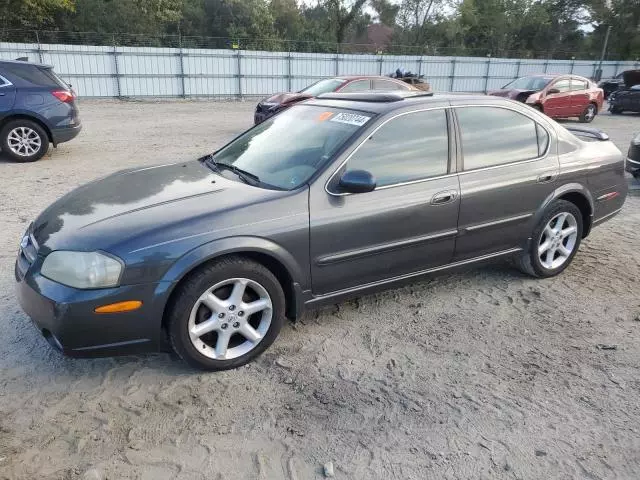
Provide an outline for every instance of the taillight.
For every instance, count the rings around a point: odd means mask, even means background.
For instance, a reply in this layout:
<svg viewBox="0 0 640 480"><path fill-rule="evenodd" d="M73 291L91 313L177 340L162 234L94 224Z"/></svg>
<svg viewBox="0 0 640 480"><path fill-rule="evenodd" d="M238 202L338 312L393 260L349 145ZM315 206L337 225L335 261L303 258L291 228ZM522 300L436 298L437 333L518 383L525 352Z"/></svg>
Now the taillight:
<svg viewBox="0 0 640 480"><path fill-rule="evenodd" d="M75 95L73 93L66 90L57 90L50 92L63 103L71 103L75 99Z"/></svg>

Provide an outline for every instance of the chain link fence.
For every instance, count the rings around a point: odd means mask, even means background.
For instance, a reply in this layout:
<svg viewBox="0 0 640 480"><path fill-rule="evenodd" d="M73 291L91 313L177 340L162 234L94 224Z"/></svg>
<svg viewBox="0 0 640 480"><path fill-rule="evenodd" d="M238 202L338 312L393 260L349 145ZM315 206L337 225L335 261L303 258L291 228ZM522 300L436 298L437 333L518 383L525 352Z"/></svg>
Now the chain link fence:
<svg viewBox="0 0 640 480"><path fill-rule="evenodd" d="M423 76L436 91L483 92L497 88L520 76L535 73L571 73L593 78L600 67L603 77L611 77L626 69L640 67L638 61L607 60L601 64L594 58L577 58L574 54L565 59L554 58L558 52L544 56L518 56L516 52L502 52L503 56L491 54L480 56L457 56L441 49L387 45L383 47L369 44L343 44L265 39L237 39L172 35L154 36L142 35L36 31L0 32L0 59L26 58L31 61L54 65L58 73L73 85L81 97L194 97L239 98L264 96L279 91L296 91L321 78L344 75L386 75L399 68Z"/></svg>

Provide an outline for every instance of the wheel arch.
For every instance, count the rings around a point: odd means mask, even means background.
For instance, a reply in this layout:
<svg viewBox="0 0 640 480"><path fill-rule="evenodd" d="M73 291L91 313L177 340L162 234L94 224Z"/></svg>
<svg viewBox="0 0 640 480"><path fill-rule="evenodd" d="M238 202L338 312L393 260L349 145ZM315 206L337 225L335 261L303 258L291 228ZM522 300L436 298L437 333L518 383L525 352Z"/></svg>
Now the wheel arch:
<svg viewBox="0 0 640 480"><path fill-rule="evenodd" d="M562 186L555 190L545 201L536 213L534 225L539 221L548 205L555 200L563 200L571 202L579 209L582 214L583 226L582 238L586 238L589 234L592 228L594 208L594 201L588 189L579 183L570 183Z"/></svg>
<svg viewBox="0 0 640 480"><path fill-rule="evenodd" d="M167 298L162 313L162 328L165 329L169 311L174 301L179 288L190 274L212 261L229 256L237 256L244 257L259 263L271 271L281 284L285 295L287 317L293 319L298 318L302 311L302 285L306 285L306 280L299 265L291 254L281 246L271 241L255 237L233 237L207 243L187 253L176 262L172 266L164 275L159 285L172 285L165 294Z"/></svg>
<svg viewBox="0 0 640 480"><path fill-rule="evenodd" d="M22 119L31 121L37 124L42 127L47 135L49 142L54 143L53 136L51 130L48 126L42 119L37 116L24 113L16 113L8 115L0 120L0 130L4 128L6 124L12 121Z"/></svg>

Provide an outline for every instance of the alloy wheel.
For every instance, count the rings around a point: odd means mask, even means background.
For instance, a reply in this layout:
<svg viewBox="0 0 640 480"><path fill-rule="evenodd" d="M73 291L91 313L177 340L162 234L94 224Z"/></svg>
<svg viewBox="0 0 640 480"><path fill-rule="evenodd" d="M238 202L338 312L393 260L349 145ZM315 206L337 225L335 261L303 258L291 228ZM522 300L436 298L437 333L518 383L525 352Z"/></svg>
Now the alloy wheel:
<svg viewBox="0 0 640 480"><path fill-rule="evenodd" d="M538 244L538 254L540 262L544 268L550 269L555 269L561 266L568 260L576 246L578 229L576 218L570 212L561 212L553 217L547 224L544 229Z"/></svg>
<svg viewBox="0 0 640 480"><path fill-rule="evenodd" d="M9 132L7 139L7 143L10 150L15 154L22 157L29 157L37 153L42 146L42 140L38 132L28 127L21 126L13 129Z"/></svg>
<svg viewBox="0 0 640 480"><path fill-rule="evenodd" d="M190 340L195 348L202 354L215 360L230 360L244 355L255 348L267 334L273 317L273 306L271 298L265 288L256 281L245 278L233 278L217 283L205 291L196 302L191 311L188 326Z"/></svg>
<svg viewBox="0 0 640 480"><path fill-rule="evenodd" d="M591 104L591 105L588 106L586 111L585 114L585 119L588 123L589 122L594 119L595 115L596 115L595 106Z"/></svg>

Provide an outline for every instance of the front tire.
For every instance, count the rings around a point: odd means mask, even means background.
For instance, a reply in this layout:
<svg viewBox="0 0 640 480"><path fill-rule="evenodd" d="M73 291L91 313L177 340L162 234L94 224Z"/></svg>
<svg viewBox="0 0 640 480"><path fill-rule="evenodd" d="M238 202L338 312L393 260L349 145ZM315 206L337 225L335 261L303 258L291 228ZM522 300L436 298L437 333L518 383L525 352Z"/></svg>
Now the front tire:
<svg viewBox="0 0 640 480"><path fill-rule="evenodd" d="M233 256L221 259L208 264L191 274L181 286L170 310L168 321L168 331L172 347L181 358L194 367L206 370L224 370L238 367L252 361L272 344L284 323L285 311L285 299L282 287L274 275L262 265L245 258Z"/></svg>
<svg viewBox="0 0 640 480"><path fill-rule="evenodd" d="M529 248L518 257L516 257L516 265L522 271L534 277L545 278L557 275L569 266L579 248L582 239L583 223L581 212L575 204L562 200L556 200L548 207L543 216L533 231Z"/></svg>
<svg viewBox="0 0 640 480"><path fill-rule="evenodd" d="M14 161L23 163L36 161L43 157L47 151L49 146L49 140L47 134L40 125L32 121L23 119L7 122L0 133L0 138L2 151Z"/></svg>
<svg viewBox="0 0 640 480"><path fill-rule="evenodd" d="M581 115L580 114L579 121L582 123L591 123L594 119L597 114L597 107L595 104L591 103L585 109Z"/></svg>

